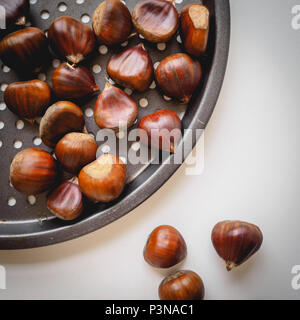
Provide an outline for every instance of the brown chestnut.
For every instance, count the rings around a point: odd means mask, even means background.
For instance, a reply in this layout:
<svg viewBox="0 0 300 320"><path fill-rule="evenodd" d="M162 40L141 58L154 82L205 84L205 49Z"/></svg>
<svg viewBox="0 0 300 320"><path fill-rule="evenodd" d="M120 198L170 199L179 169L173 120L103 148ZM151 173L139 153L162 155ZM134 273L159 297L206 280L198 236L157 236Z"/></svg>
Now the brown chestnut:
<svg viewBox="0 0 300 320"><path fill-rule="evenodd" d="M122 52L118 54L113 55L109 61L107 67L107 71L110 77L117 83L125 87L133 89L142 92L148 89L153 79L153 75L154 71L152 62L150 57L144 48L143 44L140 44L134 47L129 48Z"/></svg>
<svg viewBox="0 0 300 320"><path fill-rule="evenodd" d="M40 136L45 145L49 147L54 147L60 139L68 133L73 132L82 132L84 128L85 124L84 116L82 110L78 106L71 102L67 101L59 101L47 109L47 110L40 123Z"/></svg>
<svg viewBox="0 0 300 320"><path fill-rule="evenodd" d="M181 13L181 32L185 48L188 53L196 57L198 57L204 53L205 53L208 41L209 29L209 10L204 5L198 4L193 4L185 6Z"/></svg>
<svg viewBox="0 0 300 320"><path fill-rule="evenodd" d="M202 280L195 272L187 270L183 270L174 273L164 279L161 283L159 287L159 296L161 300L204 300L205 290L204 285Z"/></svg>
<svg viewBox="0 0 300 320"><path fill-rule="evenodd" d="M118 198L121 194L125 186L126 180L126 165L117 157L111 154L104 154L92 163L84 167L81 171L78 178L80 187L83 193L91 200L97 202L109 202L114 200Z"/></svg>
<svg viewBox="0 0 300 320"><path fill-rule="evenodd" d="M179 22L179 18L178 13L175 7L173 0L140 0L136 5L133 10L132 17L133 23L137 31L148 41L156 43L161 42L165 42L169 41L176 32L178 28Z"/></svg>
<svg viewBox="0 0 300 320"><path fill-rule="evenodd" d="M30 7L29 0L0 0L0 5L4 7L5 9L6 28L8 28L14 25L24 26L26 24L26 20L29 15Z"/></svg>
<svg viewBox="0 0 300 320"><path fill-rule="evenodd" d="M26 149L18 153L14 158L11 164L10 169L10 179L11 183L16 190L24 194L29 195L34 195L42 193L48 190L53 186L56 181L57 175L57 165L55 160L52 155L47 152L37 148L29 148L31 149Z"/></svg>
<svg viewBox="0 0 300 320"><path fill-rule="evenodd" d="M147 263L156 268L169 268L174 266L183 261L186 257L187 253L187 249L185 241L180 233L173 226L164 225L156 228L150 235L144 249L144 258Z"/></svg>
<svg viewBox="0 0 300 320"><path fill-rule="evenodd" d="M84 203L82 193L77 183L75 183L72 181L67 181L63 183L50 194L47 199L47 206L51 213L60 219L64 220L69 221L73 220L77 218L82 214L84 207Z"/></svg>
<svg viewBox="0 0 300 320"><path fill-rule="evenodd" d="M38 80L31 80L33 81L16 82L9 85L6 89L4 93L4 100L7 106L12 112L16 114L20 117L28 120L33 123L37 117L41 117L45 109L49 105L51 98L51 90L48 84L42 81Z"/></svg>
<svg viewBox="0 0 300 320"><path fill-rule="evenodd" d="M181 122L178 116L174 111L170 110L160 110L152 114L147 115L141 119L139 125L139 129L143 130L147 135L141 134L140 138L143 143L156 148L174 153L181 136ZM146 141L146 137L148 138Z"/></svg>
<svg viewBox="0 0 300 320"><path fill-rule="evenodd" d="M263 235L260 229L256 225L245 222L239 221L224 221L218 223L214 228L212 232L212 242L216 250L220 257L224 259L226 263L226 267L228 271L232 270L233 268L242 264L258 251L261 246L263 239Z"/></svg>
<svg viewBox="0 0 300 320"><path fill-rule="evenodd" d="M138 108L136 104L125 92L118 88L111 85L107 81L105 88L98 98L95 106L94 115L96 124L101 128L116 130L121 127L122 128L127 128L131 127L137 118L138 114Z"/></svg>
<svg viewBox="0 0 300 320"><path fill-rule="evenodd" d="M105 0L98 6L94 13L92 21L93 28L97 38L102 43L109 45L113 45L121 43L127 40L131 34L132 30L132 23L131 16L130 12L124 3L119 0Z"/></svg>
<svg viewBox="0 0 300 320"><path fill-rule="evenodd" d="M64 63L56 69L53 74L52 79L53 90L57 97L61 99L80 99L92 95L100 90L96 83L94 78L91 72L87 68L80 66L72 66L67 63Z"/></svg>
<svg viewBox="0 0 300 320"><path fill-rule="evenodd" d="M48 42L46 37L44 33L38 28L29 27L24 29L17 31L6 36L0 43L0 57L4 64L22 74L25 74L33 72L39 72L42 66L48 57Z"/></svg>
<svg viewBox="0 0 300 320"><path fill-rule="evenodd" d="M77 64L80 62L94 50L96 41L95 40L95 36L93 30L82 22L80 22L73 18L68 16L63 16L56 19L51 25L48 31L48 38L51 46L54 50L56 52L63 57L73 64Z"/></svg>
<svg viewBox="0 0 300 320"><path fill-rule="evenodd" d="M178 53L170 56L161 61L159 65L156 70L156 79L159 86L162 90L167 96L175 98L184 103L188 103L190 100L194 92L198 87L200 83L202 75L202 69L200 63L187 55L182 53Z"/></svg>
<svg viewBox="0 0 300 320"><path fill-rule="evenodd" d="M61 163L64 170L70 173L76 174L86 165L96 160L96 155L98 146L95 140L91 135L83 133L73 132L64 136L57 144L55 148L55 153L57 160Z"/></svg>

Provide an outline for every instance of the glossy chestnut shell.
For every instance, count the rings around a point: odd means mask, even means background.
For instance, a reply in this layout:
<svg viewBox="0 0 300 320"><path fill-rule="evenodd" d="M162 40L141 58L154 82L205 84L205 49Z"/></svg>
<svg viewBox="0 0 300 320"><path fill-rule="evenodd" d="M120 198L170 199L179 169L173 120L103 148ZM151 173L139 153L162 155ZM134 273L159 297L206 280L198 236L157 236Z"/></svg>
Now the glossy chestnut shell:
<svg viewBox="0 0 300 320"><path fill-rule="evenodd" d="M239 221L224 221L218 223L214 228L212 232L212 242L217 252L221 258L223 258L226 263L226 267L229 272L233 268L242 264L258 251L261 246L263 239L263 235L260 229L256 225L245 222Z"/></svg>
<svg viewBox="0 0 300 320"><path fill-rule="evenodd" d="M61 99L81 99L89 96L99 91L100 90L95 81L94 77L91 72L87 68L80 66L72 66L67 63L65 63L60 66L53 72L52 79L53 90L56 96Z"/></svg>
<svg viewBox="0 0 300 320"><path fill-rule="evenodd" d="M198 57L205 53L207 47L209 31L209 12L207 8L203 5L199 4L192 4L187 6L182 10L181 15L181 33L186 51L193 56Z"/></svg>
<svg viewBox="0 0 300 320"><path fill-rule="evenodd" d="M17 31L6 36L0 43L0 57L5 65L16 70L18 72L23 75L31 74L33 72L39 72L41 68L49 56L48 47L48 41L44 33L40 29L32 27L29 27L24 29Z"/></svg>
<svg viewBox="0 0 300 320"><path fill-rule="evenodd" d="M174 266L183 261L186 257L187 253L187 249L186 244L181 234L176 229L171 226L164 225L156 228L150 235L144 249L144 258L147 263L156 268L169 268Z"/></svg>
<svg viewBox="0 0 300 320"><path fill-rule="evenodd" d="M32 123L38 117L42 116L46 108L49 104L51 99L51 90L48 84L42 81L38 80L31 80L33 81L16 82L9 85L6 89L4 93L4 100L7 106L12 112L16 114L20 117L28 120Z"/></svg>
<svg viewBox="0 0 300 320"><path fill-rule="evenodd" d="M205 290L204 285L202 280L195 272L187 270L183 270L174 273L164 279L161 283L159 287L159 296L161 300L204 300Z"/></svg>
<svg viewBox="0 0 300 320"><path fill-rule="evenodd" d="M122 90L107 83L105 88L98 98L95 106L94 113L95 121L97 125L101 128L111 129L117 131L121 127L122 129L131 127L137 118L138 114L138 108L135 102Z"/></svg>
<svg viewBox="0 0 300 320"><path fill-rule="evenodd" d="M136 5L133 11L132 16L133 23L137 31L148 41L156 43L161 42L165 42L169 41L176 32L178 28L179 22L179 18L178 13L174 5L173 1L169 0L140 0Z"/></svg>
<svg viewBox="0 0 300 320"><path fill-rule="evenodd" d="M150 57L144 48L142 43L134 47L129 48L122 52L117 54L113 55L109 61L107 67L107 71L110 77L117 83L122 86L136 90L140 92L146 91L149 87L153 79L153 75L154 71L152 62Z"/></svg>
<svg viewBox="0 0 300 320"><path fill-rule="evenodd" d="M64 136L57 144L55 148L55 153L57 160L61 163L64 170L70 173L76 174L86 165L96 160L96 155L98 146L95 140L91 135L83 133L73 132Z"/></svg>
<svg viewBox="0 0 300 320"><path fill-rule="evenodd" d="M40 123L40 136L45 145L49 147L54 147L60 139L68 133L73 132L82 132L85 125L85 121L84 116L82 110L78 106L71 102L67 101L59 101L47 109L47 110Z"/></svg>
<svg viewBox="0 0 300 320"><path fill-rule="evenodd" d="M52 155L47 152L37 148L29 148L31 149L26 149L18 153L14 158L11 164L10 169L10 179L11 183L16 190L24 194L29 195L36 195L44 192L48 190L53 186L56 181L57 175L57 165L55 160Z"/></svg>
<svg viewBox="0 0 300 320"><path fill-rule="evenodd" d="M78 178L80 187L83 193L91 200L97 202L109 202L114 200L118 198L121 194L125 186L126 180L126 165L117 157L111 154L104 154L92 163L84 167L81 171Z"/></svg>
<svg viewBox="0 0 300 320"><path fill-rule="evenodd" d="M178 53L170 56L161 61L159 65L156 70L156 79L159 86L162 90L167 96L172 97L184 103L188 103L190 100L195 90L199 87L202 75L202 69L200 63L187 55L182 53Z"/></svg>
<svg viewBox="0 0 300 320"><path fill-rule="evenodd" d="M48 38L51 46L60 56L64 57L73 64L77 64L80 62L94 50L96 42L95 36L93 30L89 27L83 23L71 17L67 16L63 16L56 19L51 25L48 31Z"/></svg>
<svg viewBox="0 0 300 320"><path fill-rule="evenodd" d="M143 130L147 135L141 134L140 138L143 143L156 148L174 153L177 145L181 137L181 121L177 114L174 111L165 109L167 110L160 110L152 114L147 115L141 119L139 125L139 129Z"/></svg>
<svg viewBox="0 0 300 320"><path fill-rule="evenodd" d="M71 181L66 181L58 187L48 196L47 201L47 206L50 211L57 217L62 220L69 221L73 220L77 218L82 214L84 207L84 202L81 190L77 184Z"/></svg>
<svg viewBox="0 0 300 320"><path fill-rule="evenodd" d="M92 21L93 28L97 38L102 43L109 45L113 45L121 43L127 40L130 35L132 31L132 25L131 16L130 12L124 3L119 0L105 0L98 6L94 13Z"/></svg>
<svg viewBox="0 0 300 320"><path fill-rule="evenodd" d="M29 15L30 7L29 0L0 0L0 5L4 7L5 8L6 28L8 28L14 25L24 26L26 24L26 20Z"/></svg>

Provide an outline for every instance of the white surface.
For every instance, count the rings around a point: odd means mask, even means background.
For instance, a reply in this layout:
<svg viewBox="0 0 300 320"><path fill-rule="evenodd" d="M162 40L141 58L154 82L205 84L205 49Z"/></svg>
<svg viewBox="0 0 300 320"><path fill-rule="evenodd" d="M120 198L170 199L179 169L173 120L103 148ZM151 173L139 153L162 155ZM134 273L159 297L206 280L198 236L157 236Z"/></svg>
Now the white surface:
<svg viewBox="0 0 300 320"><path fill-rule="evenodd" d="M156 299L158 286L163 277L162 273L151 268L143 262L142 252L147 236L159 224L169 224L178 228L185 237L188 247L188 257L183 266L198 272L203 279L206 287L206 299L235 299L300 298L300 292L292 289L292 267L300 264L299 236L300 216L300 201L299 192L300 164L299 141L300 133L299 116L300 32L291 28L291 9L298 1L286 0L254 0L248 1L232 0L231 4L232 14L232 38L228 69L223 89L218 104L205 135L205 172L200 176L186 176L184 165L162 189L142 205L124 218L97 232L73 241L46 248L9 252L0 252L0 263L7 269L7 290L0 290L0 299L27 299L31 298L52 299ZM214 224L223 219L240 219L255 223L260 226L264 234L264 242L260 251L246 265L228 273L211 245L210 234Z"/></svg>

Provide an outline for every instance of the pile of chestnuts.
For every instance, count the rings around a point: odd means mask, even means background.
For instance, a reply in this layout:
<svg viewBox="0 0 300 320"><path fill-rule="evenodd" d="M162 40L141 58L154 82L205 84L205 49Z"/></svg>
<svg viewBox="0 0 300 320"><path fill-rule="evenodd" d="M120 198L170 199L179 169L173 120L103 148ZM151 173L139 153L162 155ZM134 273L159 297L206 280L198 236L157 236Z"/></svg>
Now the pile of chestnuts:
<svg viewBox="0 0 300 320"><path fill-rule="evenodd" d="M185 7L181 15L177 11L173 0L139 0L131 13L122 0L104 0L97 6L92 19L92 28L70 16L60 16L50 24L47 35L41 30L35 27L26 27L25 24L30 16L30 4L28 0L2 0L0 4L6 8L9 31L0 42L0 57L4 64L13 69L22 77L22 81L9 84L4 93L4 100L8 108L19 117L33 124L40 118L39 127L39 134L43 143L54 150L54 155L37 148L26 149L18 153L12 161L10 169L10 180L15 189L24 194L31 195L48 192L47 206L52 213L62 220L73 220L79 217L84 210L86 200L97 202L110 202L121 196L126 184L126 165L114 154L105 154L97 159L98 146L94 138L87 133L84 114L80 106L82 99L87 99L100 92L94 108L94 120L100 129L112 129L117 133L120 127L129 129L137 122L139 110L136 102L121 89L125 87L140 92L146 92L155 78L161 92L183 103L188 103L201 81L203 71L197 58L206 51L209 28L209 12L205 6L198 4ZM184 41L184 47L187 53L180 53L164 58L158 68L154 70L153 62L143 43L120 51L111 57L107 65L107 73L121 88L112 85L107 81L105 88L101 91L91 71L83 65L84 61L96 51L97 43L112 46L119 45L138 34L146 41L156 43L169 41L176 33L179 27ZM175 129L180 133L182 125L176 113L170 110L163 109L143 117L138 124L139 129L146 133L140 136L141 142L158 149L174 153L180 138L173 135L167 138L169 142L166 146L164 136ZM52 53L64 61L54 71L52 77L52 87L42 80L33 80L47 62ZM62 181L61 170L74 177L67 181ZM183 258L179 255L175 260Z"/></svg>
<svg viewBox="0 0 300 320"><path fill-rule="evenodd" d="M8 108L19 117L33 123L40 117L39 133L44 144L54 150L55 157L48 152L37 148L24 149L15 156L10 167L10 182L16 190L26 195L36 195L48 191L46 206L59 219L68 221L76 219L84 212L86 201L107 203L118 199L126 186L126 165L114 154L104 154L97 159L98 145L93 137L87 133L84 114L80 107L81 101L100 92L94 110L94 120L100 129L111 129L117 132L120 125L128 129L138 120L138 105L124 91L108 82L101 92L91 71L82 64L86 58L94 53L98 43L110 46L118 45L138 34L146 41L157 43L169 41L180 28L184 51L164 58L155 70L150 56L142 43L114 54L107 63L107 73L119 86L142 92L147 92L154 78L162 94L187 105L201 84L202 68L198 58L206 52L208 42L210 13L203 4L189 4L178 14L173 0L139 0L131 13L121 0L103 0L95 10L92 21L92 28L69 16L58 17L49 27L47 36L37 27L25 27L30 8L29 0L1 0L0 4L6 8L6 23L12 32L5 35L0 42L0 57L4 64L22 76L22 81L12 83L5 89L4 100ZM217 252L225 261L227 270L239 266L259 250L263 239L260 229L255 225L239 221L225 221L217 224L212 231L212 242ZM187 257L187 245L179 231L169 225L157 227L150 235L144 250L144 260L155 268L171 268L181 263ZM182 127L181 121L174 111L163 109L140 119L138 127L147 134L140 137L141 141L148 145L156 141L152 147L174 153L180 137L172 136L172 140L167 146L163 144L163 134ZM203 281L194 271L180 270L167 276L159 285L159 297L164 300L203 300L205 293ZM52 52L65 61L53 71L52 88L44 81L32 80L46 63ZM60 174L62 170L74 176L70 180L62 181Z"/></svg>
<svg viewBox="0 0 300 320"><path fill-rule="evenodd" d="M262 232L256 225L240 221L221 221L213 229L211 237L213 245L220 257L225 261L227 270L229 271L245 262L258 251L262 244L263 238ZM187 255L187 246L185 240L178 230L171 226L166 225L162 225L153 230L148 239L144 249L144 258L147 263L153 267L167 269L173 267L177 267L183 262ZM160 284L158 292L161 300L200 300L204 299L205 289L202 279L195 272L188 270L180 270L175 272L171 272Z"/></svg>

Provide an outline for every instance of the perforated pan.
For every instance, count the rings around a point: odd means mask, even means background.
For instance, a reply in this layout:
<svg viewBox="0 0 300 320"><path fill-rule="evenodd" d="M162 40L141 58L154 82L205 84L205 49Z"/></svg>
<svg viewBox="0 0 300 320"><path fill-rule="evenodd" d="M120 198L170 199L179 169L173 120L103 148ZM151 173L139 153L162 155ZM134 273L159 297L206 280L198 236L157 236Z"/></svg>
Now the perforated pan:
<svg viewBox="0 0 300 320"><path fill-rule="evenodd" d="M159 164L133 165L128 164L128 182L123 194L117 201L107 204L88 204L82 217L75 221L67 223L53 217L46 208L46 194L27 197L15 191L9 183L9 167L12 160L17 153L25 148L38 147L48 151L54 152L42 144L38 136L38 124L32 125L20 119L9 111L3 101L3 92L8 84L20 80L14 72L1 64L0 77L0 163L1 167L0 174L1 189L0 194L0 249L14 249L29 248L49 245L69 240L94 231L122 217L143 202L162 186L181 165L163 163ZM160 108L168 108L177 112L182 119L183 129L204 129L207 124L214 109L222 84L226 67L229 47L230 31L230 15L229 0L208 0L203 2L209 9L211 13L211 26L208 49L206 55L200 59L204 72L202 84L187 107L162 95L153 84L149 90L143 94L133 92L131 96L139 106L139 119L146 115L155 111ZM46 31L54 19L63 15L69 15L90 25L93 12L99 4L101 0L31 0L31 25ZM93 71L97 83L103 90L106 80L106 65L112 54L121 49L143 42L156 66L164 57L177 52L184 52L179 34L177 34L170 43L156 45L148 43L137 36L115 48L108 48L99 44L98 49L84 64ZM85 112L88 132L96 136L99 130L96 125L93 118L93 110L97 95L80 105ZM54 56L50 66L37 76L51 85L51 76L54 69L61 62ZM200 2L195 0L174 0L179 12L187 4ZM127 0L126 5L132 10L138 0ZM195 135L193 139L193 147L199 137ZM99 144L100 150L104 146ZM191 145L189 151L193 149Z"/></svg>

